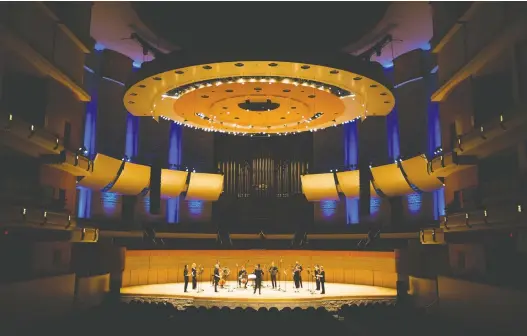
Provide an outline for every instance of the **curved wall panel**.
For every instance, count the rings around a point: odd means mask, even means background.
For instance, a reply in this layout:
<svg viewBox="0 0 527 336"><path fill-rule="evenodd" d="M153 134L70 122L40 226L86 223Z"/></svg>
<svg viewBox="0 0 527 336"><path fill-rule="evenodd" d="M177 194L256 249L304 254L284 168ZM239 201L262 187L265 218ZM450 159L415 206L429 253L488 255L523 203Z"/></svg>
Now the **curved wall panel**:
<svg viewBox="0 0 527 336"><path fill-rule="evenodd" d="M354 171L338 172L336 173L340 188L346 197L359 197L360 191L360 183L359 170L352 170Z"/></svg>
<svg viewBox="0 0 527 336"><path fill-rule="evenodd" d="M427 161L426 157L422 156L417 156L410 159L406 160L401 163L403 169L408 178L408 180L420 190L426 192L430 192L440 188L443 186L442 182L434 176L428 174L427 167Z"/></svg>
<svg viewBox="0 0 527 336"><path fill-rule="evenodd" d="M400 196L412 193L414 190L410 186L404 177L400 169L396 163L392 163L394 164L385 165L372 168L371 170L375 184L385 195L389 197Z"/></svg>
<svg viewBox="0 0 527 336"><path fill-rule="evenodd" d="M101 190L109 184L114 181L123 162L120 160L101 154L97 154L94 160L93 165L93 170L91 175L84 177L79 183L79 185L92 189L97 190Z"/></svg>
<svg viewBox="0 0 527 336"><path fill-rule="evenodd" d="M333 173L326 173L322 174L301 175L302 190L305 196L308 201L336 200L340 199L339 198L334 178Z"/></svg>
<svg viewBox="0 0 527 336"><path fill-rule="evenodd" d="M150 177L150 166L142 165L126 162L123 170L119 177L115 183L109 191L125 195L137 195L141 193L145 188L149 187Z"/></svg>
<svg viewBox="0 0 527 336"><path fill-rule="evenodd" d="M162 169L161 174L161 197L165 199L178 197L186 188L186 183L188 172L184 171L171 170L167 169Z"/></svg>
<svg viewBox="0 0 527 336"><path fill-rule="evenodd" d="M192 173L191 174L189 184L185 200L217 201L222 192L224 176L220 174Z"/></svg>

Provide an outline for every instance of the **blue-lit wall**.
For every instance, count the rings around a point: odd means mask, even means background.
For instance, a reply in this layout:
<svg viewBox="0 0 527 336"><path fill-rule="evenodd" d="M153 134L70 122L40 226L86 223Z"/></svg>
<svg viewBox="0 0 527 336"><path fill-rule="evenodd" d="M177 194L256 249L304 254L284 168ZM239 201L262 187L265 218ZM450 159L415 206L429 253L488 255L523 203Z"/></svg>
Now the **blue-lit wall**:
<svg viewBox="0 0 527 336"><path fill-rule="evenodd" d="M170 126L169 141L168 161L170 169L175 169L180 168L181 162L182 126L172 122ZM166 218L168 223L179 223L180 203L180 197L167 199ZM200 216L203 211L203 202L199 201L187 203L190 216Z"/></svg>
<svg viewBox="0 0 527 336"><path fill-rule="evenodd" d="M432 157L433 153L440 147L442 147L441 128L439 114L439 107L438 103L434 102L429 98L428 103L428 157ZM434 212L434 219L438 220L440 216L445 216L445 201L444 188L441 188L433 192ZM437 87L437 80L434 74L430 74L427 78L428 93L430 98Z"/></svg>
<svg viewBox="0 0 527 336"><path fill-rule="evenodd" d="M344 124L344 151L345 149L344 157L344 164L346 170L354 170L358 169L358 131L357 129L358 125L356 121ZM359 198L346 198L346 224L355 224L359 223Z"/></svg>
<svg viewBox="0 0 527 336"><path fill-rule="evenodd" d="M91 80L85 80L90 86L87 88L92 99L86 104L84 134L83 146L87 151L89 157L94 158L96 153L96 125L97 121L99 80L98 74L94 73L93 69L89 69L91 73ZM92 190L80 186L76 188L79 190L78 195L78 199L77 218L91 218L92 200ZM100 50L96 49L94 57L100 57Z"/></svg>
<svg viewBox="0 0 527 336"><path fill-rule="evenodd" d="M387 115L386 119L387 129L388 151L388 156L391 162L398 159L400 156L400 150L399 129L397 107L397 96L396 98L396 102L393 109L390 114ZM385 68L385 75L389 78L393 78L393 67ZM395 91L393 95L396 95Z"/></svg>
<svg viewBox="0 0 527 336"><path fill-rule="evenodd" d="M138 117L128 113L127 116L126 140L125 147L125 155L128 161L133 161L137 157L138 149L138 139L139 121Z"/></svg>

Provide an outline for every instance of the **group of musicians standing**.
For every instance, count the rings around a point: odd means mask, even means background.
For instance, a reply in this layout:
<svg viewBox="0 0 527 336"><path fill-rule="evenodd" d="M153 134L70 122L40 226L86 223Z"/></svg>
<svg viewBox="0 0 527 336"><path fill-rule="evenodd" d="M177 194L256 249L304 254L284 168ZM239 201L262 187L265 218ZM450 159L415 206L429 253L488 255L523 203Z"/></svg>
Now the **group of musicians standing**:
<svg viewBox="0 0 527 336"><path fill-rule="evenodd" d="M196 268L196 264L194 262L189 275L188 265L184 265L184 292L188 292L189 277L192 279L192 289L197 290L197 276L203 272L203 267ZM313 277L314 277L316 284L316 290L321 291L320 294L325 294L325 272L323 266L315 265ZM295 286L295 292L299 292L299 288L303 288L302 275L303 267L297 261L292 269L293 279ZM261 293L261 288L264 272L259 263L255 266L252 274L254 279L254 295L258 289L260 295ZM218 292L218 285L224 285L219 283L221 281L226 282L222 277L219 261L214 267L213 281L215 292ZM238 273L238 283L239 287L247 288L248 277L248 273L244 266L243 265ZM277 278L279 270L273 261L268 270L271 278L272 288L277 290Z"/></svg>

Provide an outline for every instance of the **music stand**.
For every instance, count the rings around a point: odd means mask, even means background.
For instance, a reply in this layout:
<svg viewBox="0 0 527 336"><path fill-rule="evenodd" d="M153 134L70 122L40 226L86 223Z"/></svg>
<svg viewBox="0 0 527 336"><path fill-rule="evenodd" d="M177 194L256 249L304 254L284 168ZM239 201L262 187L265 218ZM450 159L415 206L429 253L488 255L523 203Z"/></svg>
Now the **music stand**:
<svg viewBox="0 0 527 336"><path fill-rule="evenodd" d="M237 263L236 265L236 283L237 283L236 287L237 289L241 287L240 285L240 281L239 268Z"/></svg>
<svg viewBox="0 0 527 336"><path fill-rule="evenodd" d="M308 267L308 292L310 292L310 294L315 294L315 290L311 289L312 287L312 277L313 277L311 273L311 269L312 268Z"/></svg>
<svg viewBox="0 0 527 336"><path fill-rule="evenodd" d="M278 273L278 280L277 278L278 286L278 291L281 291L281 280L282 276L281 276L280 272L282 269L282 257L280 260L280 265Z"/></svg>

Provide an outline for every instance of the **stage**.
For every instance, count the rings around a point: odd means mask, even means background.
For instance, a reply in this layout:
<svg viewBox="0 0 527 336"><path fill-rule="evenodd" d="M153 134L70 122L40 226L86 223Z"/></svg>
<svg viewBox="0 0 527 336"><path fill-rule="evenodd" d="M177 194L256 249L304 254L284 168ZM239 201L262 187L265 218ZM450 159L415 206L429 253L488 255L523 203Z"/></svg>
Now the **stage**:
<svg viewBox="0 0 527 336"><path fill-rule="evenodd" d="M214 288L210 282L203 282L199 291L192 291L190 282L188 292L184 293L184 283L177 283L157 284L125 287L121 289L121 301L128 302L135 300L153 302L169 302L179 309L184 309L189 306L222 307L228 307L233 308L240 307L244 308L277 307L278 309L299 307L304 308L322 306L329 310L334 310L345 304L356 305L360 304L383 303L395 304L396 296L396 289L381 287L349 284L331 283L326 283L326 294L322 295L319 291L314 291L315 283L304 282L304 287L295 292L293 282L281 282L279 291L266 286L267 282L262 288L261 295L253 293L253 288L248 285L247 289L237 287L237 282L228 282L226 286L217 293L214 292Z"/></svg>

